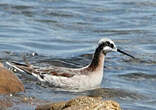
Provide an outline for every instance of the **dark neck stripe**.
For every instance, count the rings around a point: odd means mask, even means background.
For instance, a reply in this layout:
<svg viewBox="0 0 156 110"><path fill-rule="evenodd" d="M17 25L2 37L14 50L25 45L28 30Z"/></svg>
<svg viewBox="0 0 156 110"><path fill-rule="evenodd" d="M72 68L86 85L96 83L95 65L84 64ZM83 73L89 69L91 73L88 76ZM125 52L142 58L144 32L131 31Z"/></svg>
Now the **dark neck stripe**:
<svg viewBox="0 0 156 110"><path fill-rule="evenodd" d="M100 54L104 51L102 51L104 46L106 45L103 43L99 45L96 49L91 63L89 66L92 70L96 69L96 67L98 67L99 62L100 58ZM105 54L104 52L103 54Z"/></svg>

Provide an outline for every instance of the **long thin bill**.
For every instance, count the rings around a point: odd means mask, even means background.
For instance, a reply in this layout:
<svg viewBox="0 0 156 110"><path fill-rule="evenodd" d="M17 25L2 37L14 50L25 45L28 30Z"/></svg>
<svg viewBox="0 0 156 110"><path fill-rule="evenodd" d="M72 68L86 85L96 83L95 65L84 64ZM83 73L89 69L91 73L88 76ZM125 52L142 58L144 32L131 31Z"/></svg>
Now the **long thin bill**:
<svg viewBox="0 0 156 110"><path fill-rule="evenodd" d="M135 57L119 49L117 49L117 51L130 57L135 59Z"/></svg>

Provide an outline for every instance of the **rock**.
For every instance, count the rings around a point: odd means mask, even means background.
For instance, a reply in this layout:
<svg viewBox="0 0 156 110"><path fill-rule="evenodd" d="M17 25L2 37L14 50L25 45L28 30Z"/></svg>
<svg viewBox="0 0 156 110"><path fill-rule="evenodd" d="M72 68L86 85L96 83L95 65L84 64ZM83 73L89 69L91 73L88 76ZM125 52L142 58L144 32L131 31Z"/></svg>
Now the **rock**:
<svg viewBox="0 0 156 110"><path fill-rule="evenodd" d="M93 97L85 96L82 96L78 97L74 99L68 101L60 102L53 103L44 105L41 105L37 106L36 110L121 110L120 106L117 102L109 100L103 101L101 97Z"/></svg>
<svg viewBox="0 0 156 110"><path fill-rule="evenodd" d="M22 91L24 91L24 87L22 83L18 78L17 76L16 78L16 75L7 69L3 67L3 66L0 62L0 94L9 94L16 93Z"/></svg>

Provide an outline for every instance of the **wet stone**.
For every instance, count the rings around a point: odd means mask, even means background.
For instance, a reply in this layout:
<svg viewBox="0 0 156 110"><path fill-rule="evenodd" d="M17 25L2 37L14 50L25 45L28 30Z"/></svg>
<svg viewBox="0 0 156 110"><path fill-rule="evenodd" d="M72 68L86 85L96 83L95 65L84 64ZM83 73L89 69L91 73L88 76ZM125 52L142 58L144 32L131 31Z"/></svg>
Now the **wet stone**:
<svg viewBox="0 0 156 110"><path fill-rule="evenodd" d="M0 64L0 94L13 94L19 92L24 91L24 87L22 83L18 78L17 76L16 78L16 75L10 71L8 69L4 68L2 64Z"/></svg>
<svg viewBox="0 0 156 110"><path fill-rule="evenodd" d="M117 102L109 100L103 101L101 97L93 97L85 96L81 96L79 97L78 97L74 99L68 101L60 102L53 103L42 105L37 106L36 110L121 110L120 106Z"/></svg>

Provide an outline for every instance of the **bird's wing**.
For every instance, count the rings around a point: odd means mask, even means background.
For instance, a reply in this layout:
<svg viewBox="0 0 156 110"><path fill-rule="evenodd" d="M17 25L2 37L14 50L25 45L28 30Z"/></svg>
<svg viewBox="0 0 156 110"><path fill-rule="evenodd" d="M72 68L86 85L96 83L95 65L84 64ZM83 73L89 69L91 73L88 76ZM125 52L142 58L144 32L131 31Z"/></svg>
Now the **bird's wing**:
<svg viewBox="0 0 156 110"><path fill-rule="evenodd" d="M30 74L34 74L38 75L47 74L55 76L69 77L73 77L75 74L74 70L70 69L71 68L58 67L54 66L46 67L42 67L42 68L34 66L30 64L26 63L27 64L22 64L15 62L7 62L7 64L22 72L25 72Z"/></svg>

